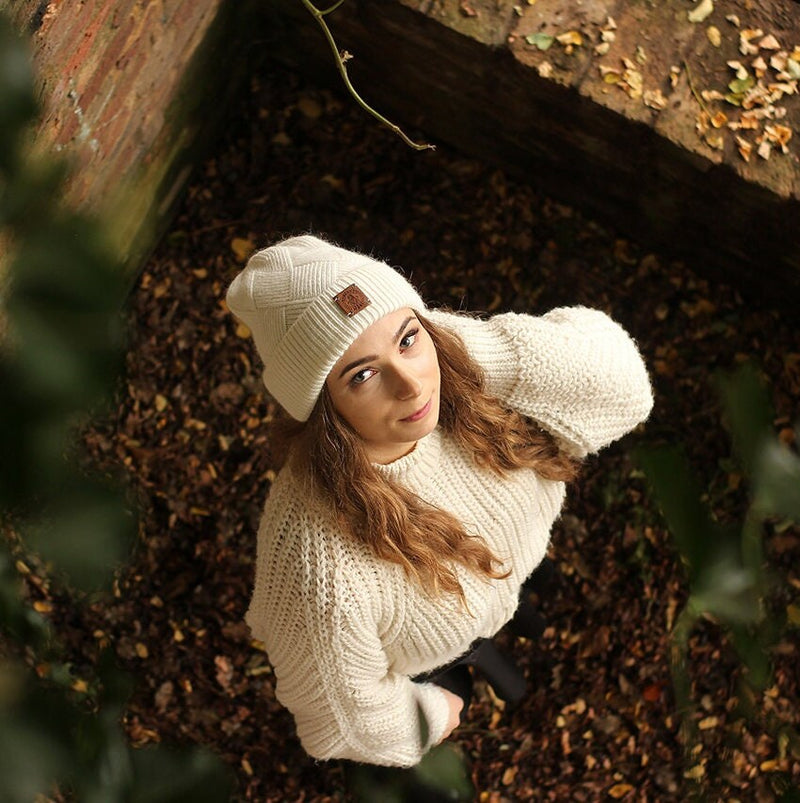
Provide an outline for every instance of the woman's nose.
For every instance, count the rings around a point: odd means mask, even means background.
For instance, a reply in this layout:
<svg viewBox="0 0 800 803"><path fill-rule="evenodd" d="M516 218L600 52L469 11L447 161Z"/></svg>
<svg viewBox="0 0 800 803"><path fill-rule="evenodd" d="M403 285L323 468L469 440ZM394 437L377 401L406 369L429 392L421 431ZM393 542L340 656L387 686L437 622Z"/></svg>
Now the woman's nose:
<svg viewBox="0 0 800 803"><path fill-rule="evenodd" d="M394 375L394 389L396 397L403 400L413 398L421 394L422 388L422 384L418 378L412 371L402 368L395 368Z"/></svg>

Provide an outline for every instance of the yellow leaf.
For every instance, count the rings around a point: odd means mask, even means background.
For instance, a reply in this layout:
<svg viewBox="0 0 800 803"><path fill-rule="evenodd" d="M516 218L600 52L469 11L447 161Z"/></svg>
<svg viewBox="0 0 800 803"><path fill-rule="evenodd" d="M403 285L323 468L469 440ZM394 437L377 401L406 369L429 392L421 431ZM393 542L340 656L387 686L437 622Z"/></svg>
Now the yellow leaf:
<svg viewBox="0 0 800 803"><path fill-rule="evenodd" d="M77 679L72 683L71 688L75 691L81 693L86 693L88 690L88 685L86 681L82 679Z"/></svg>
<svg viewBox="0 0 800 803"><path fill-rule="evenodd" d="M148 657L149 653L148 648L144 644L140 642L135 645L135 650L138 657L144 659Z"/></svg>
<svg viewBox="0 0 800 803"><path fill-rule="evenodd" d="M705 775L705 768L702 764L698 764L690 769L684 773L684 777L688 779L694 780L698 780Z"/></svg>
<svg viewBox="0 0 800 803"><path fill-rule="evenodd" d="M633 785L626 783L619 783L611 787L608 792L609 796L615 799L620 799L634 789Z"/></svg>
<svg viewBox="0 0 800 803"><path fill-rule="evenodd" d="M231 248L237 260L244 263L253 251L255 247L253 242L249 239L241 238L234 238L231 242Z"/></svg>
<svg viewBox="0 0 800 803"><path fill-rule="evenodd" d="M236 328L235 332L237 337L244 339L250 338L251 333L249 329L245 324L239 323Z"/></svg>
<svg viewBox="0 0 800 803"><path fill-rule="evenodd" d="M51 602L45 601L37 601L33 603L33 607L36 612L44 614L53 612L53 606Z"/></svg>
<svg viewBox="0 0 800 803"><path fill-rule="evenodd" d="M579 31L572 30L557 36L556 39L560 44L567 46L567 45L582 46L583 44L583 38Z"/></svg>
<svg viewBox="0 0 800 803"><path fill-rule="evenodd" d="M711 716L703 719L698 723L699 730L706 730L715 728L719 723L719 719L715 716Z"/></svg>
<svg viewBox="0 0 800 803"><path fill-rule="evenodd" d="M502 777L502 784L507 786L512 784L514 780L517 773L518 768L512 765L507 768L504 773Z"/></svg>
<svg viewBox="0 0 800 803"><path fill-rule="evenodd" d="M155 397L155 407L158 412L162 411L168 406L168 401L164 395L158 394Z"/></svg>
<svg viewBox="0 0 800 803"><path fill-rule="evenodd" d="M720 128L725 125L728 121L727 115L723 112L719 110L711 119L711 125L715 128Z"/></svg>

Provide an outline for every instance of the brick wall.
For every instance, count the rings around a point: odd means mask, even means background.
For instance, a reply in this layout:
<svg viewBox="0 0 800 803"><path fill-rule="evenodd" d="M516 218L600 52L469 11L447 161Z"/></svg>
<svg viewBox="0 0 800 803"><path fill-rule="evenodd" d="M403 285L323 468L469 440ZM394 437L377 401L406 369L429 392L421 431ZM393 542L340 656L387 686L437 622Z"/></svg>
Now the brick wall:
<svg viewBox="0 0 800 803"><path fill-rule="evenodd" d="M67 202L79 208L103 212L112 241L134 269L168 220L172 205L190 173L194 150L223 112L225 99L235 93L240 76L233 68L228 74L213 67L224 61L236 30L253 4L215 0L56 0L46 3L29 0L0 0L20 29L30 32L43 116L35 141L39 149L67 157L72 167L67 193Z"/></svg>

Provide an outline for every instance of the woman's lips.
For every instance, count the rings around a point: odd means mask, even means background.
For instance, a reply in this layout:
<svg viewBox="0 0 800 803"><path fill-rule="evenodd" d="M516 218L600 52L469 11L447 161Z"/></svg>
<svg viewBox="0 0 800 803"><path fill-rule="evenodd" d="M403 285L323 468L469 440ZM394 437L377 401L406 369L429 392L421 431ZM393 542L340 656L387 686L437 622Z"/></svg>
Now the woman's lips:
<svg viewBox="0 0 800 803"><path fill-rule="evenodd" d="M412 423L410 422L415 422L425 417L430 410L431 409L432 399L428 399L430 400L421 408L417 411L411 415L405 418L401 419L402 421Z"/></svg>

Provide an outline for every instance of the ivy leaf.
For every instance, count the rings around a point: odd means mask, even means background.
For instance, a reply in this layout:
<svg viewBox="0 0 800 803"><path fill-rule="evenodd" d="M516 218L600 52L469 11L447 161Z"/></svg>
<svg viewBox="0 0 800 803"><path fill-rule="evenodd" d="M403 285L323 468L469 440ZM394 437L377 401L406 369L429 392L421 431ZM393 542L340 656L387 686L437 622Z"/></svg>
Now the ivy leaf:
<svg viewBox="0 0 800 803"><path fill-rule="evenodd" d="M539 50L544 51L548 50L552 45L555 40L554 36L542 33L535 33L525 37L525 41L529 44L536 46Z"/></svg>

